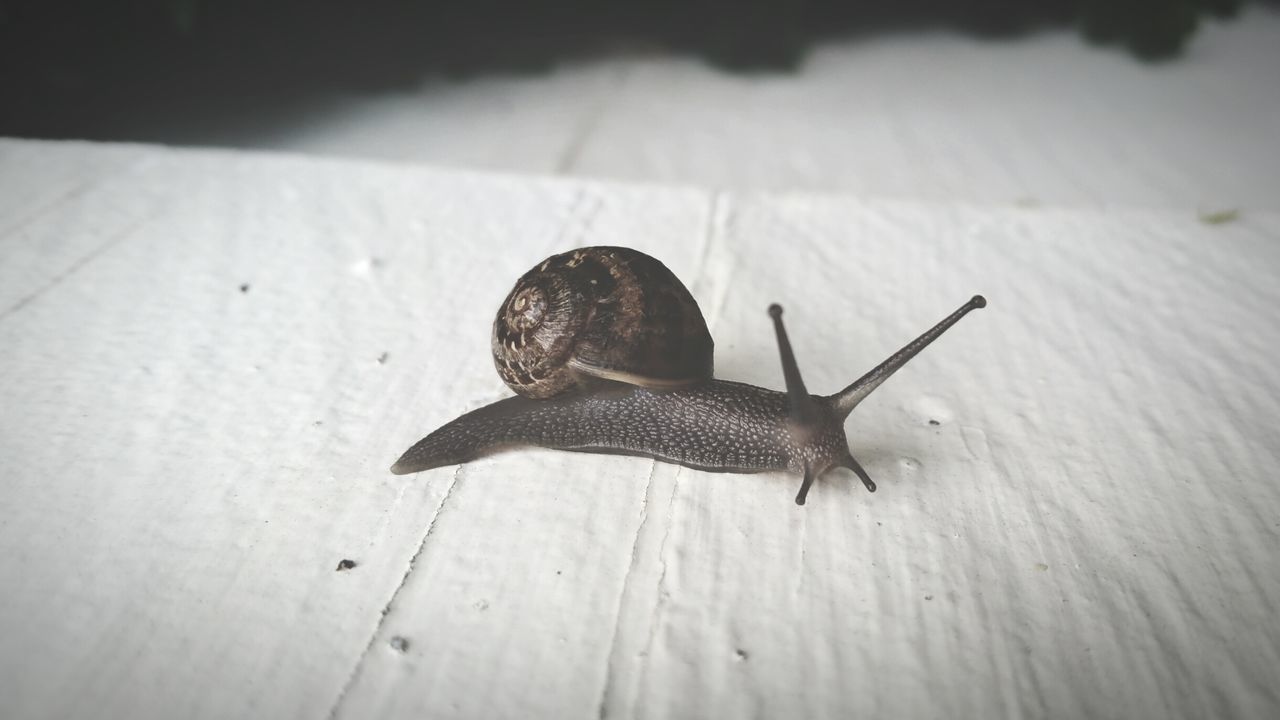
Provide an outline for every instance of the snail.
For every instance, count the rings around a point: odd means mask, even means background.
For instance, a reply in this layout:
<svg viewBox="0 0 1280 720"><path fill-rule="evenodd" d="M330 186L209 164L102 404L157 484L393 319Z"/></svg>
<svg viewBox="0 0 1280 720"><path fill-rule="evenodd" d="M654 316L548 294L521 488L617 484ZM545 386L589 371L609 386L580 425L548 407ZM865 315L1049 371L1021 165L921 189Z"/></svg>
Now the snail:
<svg viewBox="0 0 1280 720"><path fill-rule="evenodd" d="M686 287L659 261L632 248L588 247L552 256L526 273L511 291L495 319L492 342L495 365L503 379L517 394L467 413L431 433L408 449L390 469L398 475L466 462L511 447L528 446L646 457L705 471L743 473L788 471L803 477L795 502L803 506L813 481L831 468L844 467L856 473L868 491L876 491L875 483L852 455L842 425L853 409L890 376L972 310L985 307L985 299L977 294L947 317L841 391L829 396L809 395L800 374L777 304L769 305L787 390L782 392L713 377L713 343L699 308Z"/></svg>

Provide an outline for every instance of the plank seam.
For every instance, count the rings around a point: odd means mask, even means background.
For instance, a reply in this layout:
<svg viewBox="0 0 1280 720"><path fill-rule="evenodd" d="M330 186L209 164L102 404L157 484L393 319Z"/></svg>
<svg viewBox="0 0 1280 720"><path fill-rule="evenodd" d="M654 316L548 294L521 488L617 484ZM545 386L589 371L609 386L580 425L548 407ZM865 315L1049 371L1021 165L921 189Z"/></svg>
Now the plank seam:
<svg viewBox="0 0 1280 720"><path fill-rule="evenodd" d="M644 662L640 672L640 692L642 693L653 658L653 647L658 631L659 620L666 602L665 581L668 569L665 554L673 525L680 473L683 468L677 466L672 483L672 490L668 504L665 531L658 550L658 557L661 568L657 582L656 601L651 615L648 635L643 655ZM637 707L643 702L643 696L636 701ZM637 712L636 716L644 716L643 712Z"/></svg>
<svg viewBox="0 0 1280 720"><path fill-rule="evenodd" d="M615 625L607 653L605 680L602 688L598 705L598 717L602 720L606 717L608 700L614 683L614 656L617 646L625 601L638 561L640 541L649 520L648 506L658 465L656 460L652 462L640 512L640 516L629 560L627 571L624 577L615 612Z"/></svg>
<svg viewBox="0 0 1280 720"><path fill-rule="evenodd" d="M628 65L619 66L616 79L604 93L598 102L587 112L586 116L575 130L561 155L557 160L554 171L558 175L572 174L587 144L598 128L612 103L614 96L630 74Z"/></svg>
<svg viewBox="0 0 1280 720"><path fill-rule="evenodd" d="M437 525L438 520L444 513L446 505L459 482L463 468L460 464L455 471L451 482L437 510L421 540L402 577L384 607L364 649L349 675L327 716L331 720L337 717L339 711L368 657L399 595L405 586Z"/></svg>
<svg viewBox="0 0 1280 720"><path fill-rule="evenodd" d="M55 198L42 205L0 230L0 237L6 237L16 233L36 222L75 199L83 196L121 175L131 172L148 162L144 159L134 161L126 166L110 170L104 175L83 178L73 183Z"/></svg>
<svg viewBox="0 0 1280 720"><path fill-rule="evenodd" d="M73 263L66 269L43 286L30 294L20 299L14 304L0 314L0 321L6 319L60 284L99 257L120 244L152 220L154 216L136 221L111 237L98 247Z"/></svg>

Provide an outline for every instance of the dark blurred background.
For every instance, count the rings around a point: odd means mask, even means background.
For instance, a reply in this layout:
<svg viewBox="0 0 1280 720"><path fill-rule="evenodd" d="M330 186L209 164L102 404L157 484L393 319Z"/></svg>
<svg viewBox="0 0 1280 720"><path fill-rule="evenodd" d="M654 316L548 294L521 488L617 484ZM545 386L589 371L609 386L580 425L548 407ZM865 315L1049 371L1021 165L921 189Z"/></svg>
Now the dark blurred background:
<svg viewBox="0 0 1280 720"><path fill-rule="evenodd" d="M180 104L186 113L233 114L250 105L262 113L332 91L374 92L414 86L425 76L466 77L489 72L540 73L565 60L605 56L618 50L665 52L700 58L715 66L739 73L794 72L815 42L900 30L945 28L986 37L1010 37L1050 27L1076 27L1083 42L1109 45L1143 63L1174 60L1205 18L1233 16L1243 0L899 0L893 3L851 0L570 0L555 2L488 0L449 2L433 0L0 0L0 135L49 138L134 139L132 128L149 115Z"/></svg>

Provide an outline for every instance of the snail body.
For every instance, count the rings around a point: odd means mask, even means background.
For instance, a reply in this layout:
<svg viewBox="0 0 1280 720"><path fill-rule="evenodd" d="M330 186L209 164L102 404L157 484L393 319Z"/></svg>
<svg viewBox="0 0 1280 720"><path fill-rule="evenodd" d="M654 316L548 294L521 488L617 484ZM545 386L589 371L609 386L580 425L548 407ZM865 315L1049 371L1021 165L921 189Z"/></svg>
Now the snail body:
<svg viewBox="0 0 1280 720"><path fill-rule="evenodd" d="M582 393L541 400L513 396L466 414L436 431L408 451L396 466L410 472L466 462L505 446L520 445L643 456L702 470L745 473L784 470L801 473L806 463L829 467L847 445L841 423L822 422L825 431L821 437L799 437L791 431L787 393L724 380L713 380L691 387L665 391L625 385L594 393Z"/></svg>
<svg viewBox="0 0 1280 720"><path fill-rule="evenodd" d="M873 493L877 486L850 453L843 425L850 412L886 379L971 310L986 306L985 299L978 295L845 389L831 396L811 396L804 386L782 322L782 308L773 304L769 309L778 341L787 390L778 391L711 377L711 342L699 312L680 301L689 292L659 261L626 248L586 248L551 258L525 276L509 296L495 322L494 351L499 373L517 391L552 374L547 366L509 361L501 350L521 347L512 332L496 327L508 316L533 308L544 317L551 306L577 298L605 307L603 327L618 322L616 314L630 314L631 331L613 339L590 338L603 353L589 347L580 356L568 351L567 374L530 394L526 391L462 415L414 444L390 469L399 475L462 463L508 448L526 446L641 456L707 471L743 473L786 471L804 476L795 502L803 505L813 480L833 467L850 468ZM619 278L627 273L609 267L656 264L666 273L654 271L648 275L676 285L612 295L610 300L592 300L588 282L544 292L541 298L519 294L531 274L564 265L577 257L577 267L592 264L592 258L606 258L597 265ZM640 337L657 338L667 352L646 352L652 345L615 353L619 346ZM535 339L524 322L524 346L574 346L574 340ZM663 360L655 371L632 361L639 356ZM691 338L689 348L670 351L670 338ZM643 329L643 323L659 323L664 329ZM536 367L536 372L504 372Z"/></svg>

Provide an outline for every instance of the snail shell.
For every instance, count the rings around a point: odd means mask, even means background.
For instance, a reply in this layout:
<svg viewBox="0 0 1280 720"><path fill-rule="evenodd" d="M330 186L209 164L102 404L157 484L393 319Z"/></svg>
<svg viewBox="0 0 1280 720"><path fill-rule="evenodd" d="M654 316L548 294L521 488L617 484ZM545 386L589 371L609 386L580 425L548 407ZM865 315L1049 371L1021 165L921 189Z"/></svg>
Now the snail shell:
<svg viewBox="0 0 1280 720"><path fill-rule="evenodd" d="M665 265L645 253L622 247L586 247L550 257L523 275L505 300L493 323L492 348L495 365L504 382L520 395L532 398L551 398L611 381L658 389L686 387L710 380L713 372L713 342L701 312L689 291Z"/></svg>

